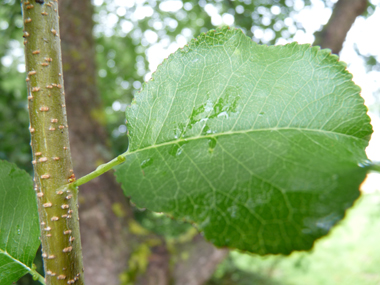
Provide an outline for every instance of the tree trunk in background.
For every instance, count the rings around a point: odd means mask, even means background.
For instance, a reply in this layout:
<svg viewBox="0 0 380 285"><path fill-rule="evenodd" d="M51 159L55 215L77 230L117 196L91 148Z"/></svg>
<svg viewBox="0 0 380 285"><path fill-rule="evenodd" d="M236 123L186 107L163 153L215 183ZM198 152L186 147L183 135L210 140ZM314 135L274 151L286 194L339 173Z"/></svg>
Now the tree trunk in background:
<svg viewBox="0 0 380 285"><path fill-rule="evenodd" d="M92 34L93 26L92 16L93 8L90 0L65 0L59 2L61 40L62 38L63 66L65 83L67 110L70 140L75 174L80 177L94 170L98 165L111 159L107 144L107 135L105 129L101 124L101 119L103 111L96 85L95 46ZM107 173L80 187L80 222L86 284L98 285L111 284L119 284L119 274L127 268L128 248L127 222L128 204L120 188L116 183L112 173ZM115 202L119 204L125 213L124 217L118 217L112 210L112 206Z"/></svg>
<svg viewBox="0 0 380 285"><path fill-rule="evenodd" d="M339 0L334 7L332 15L328 22L324 27L322 31L315 33L315 41L312 45L318 45L322 48L327 48L331 49L333 54L339 54L341 50L347 34L351 27L354 22L359 15L363 14L368 4L368 0Z"/></svg>
<svg viewBox="0 0 380 285"><path fill-rule="evenodd" d="M211 278L210 273L214 272L218 264L222 262L229 253L228 249L218 249L208 243L199 235L194 238L193 243L187 243L182 245L182 248L179 248L179 252L189 252L189 258L176 264L173 274L174 284L179 285L198 285L203 284Z"/></svg>
<svg viewBox="0 0 380 285"><path fill-rule="evenodd" d="M225 259L229 252L227 249L218 249L208 242L200 235L198 233L191 241L184 243L175 245L174 253L171 255L164 243L151 249L152 253L149 258L149 264L146 273L138 278L135 283L135 285L166 285L170 284L177 285L199 285L203 284L210 279L218 265ZM170 268L170 258L174 258L177 262ZM186 259L182 257L186 255ZM171 268L173 272L169 272Z"/></svg>
<svg viewBox="0 0 380 285"><path fill-rule="evenodd" d="M102 123L103 110L96 84L95 46L92 33L93 25L92 17L93 13L93 8L90 0L61 0L59 4L61 20L60 25L62 45L62 53L66 95L67 113L74 169L76 176L80 177L94 170L98 165L111 159L107 142L107 134ZM131 252L130 246L132 237L136 241L128 232L128 218L132 215L126 199L111 173L107 173L80 187L80 207L79 211L86 284L97 285L115 285L120 283L119 274L127 270L128 258ZM190 257L187 261L179 262L174 273L169 272L170 255L165 245L161 245L151 249L152 253L149 258L149 264L145 275L140 277L138 283L145 285L167 285L174 279L175 284L202 284L211 277L216 267L229 252L225 250L219 250L199 237L195 241L188 244L186 249L189 253ZM111 207L117 203L124 213L123 217L116 216ZM192 283L183 283L183 280L192 280Z"/></svg>

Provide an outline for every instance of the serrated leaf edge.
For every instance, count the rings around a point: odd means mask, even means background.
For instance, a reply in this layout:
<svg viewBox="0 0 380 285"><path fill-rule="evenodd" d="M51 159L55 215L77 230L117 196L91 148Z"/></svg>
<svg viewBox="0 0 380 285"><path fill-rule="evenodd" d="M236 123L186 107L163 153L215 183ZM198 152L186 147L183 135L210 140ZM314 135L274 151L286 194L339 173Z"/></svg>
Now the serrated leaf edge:
<svg viewBox="0 0 380 285"><path fill-rule="evenodd" d="M326 59L329 58L333 60L338 64L334 67L340 67L343 75L348 77L351 81L353 88L357 89L360 98L359 99L365 110L366 118L366 122L370 124L371 128L371 135L373 132L373 128L371 124L371 119L368 115L368 108L365 104L364 98L362 98L360 94L362 90L360 86L356 85L352 80L353 76L347 69L347 64L344 62L339 60L338 56L332 53L330 49L322 49L318 46L313 46L310 44L298 44L297 42L294 42L283 45L274 45L270 46L266 45L259 45L267 49L283 48L292 46L306 47L317 52L318 53L326 55ZM208 32L202 33L197 37L190 40L188 44L183 47L178 49L174 52L168 56L168 58L164 59L162 63L158 65L157 69L153 72L151 77L148 81L144 82L140 90L136 94L128 108L135 104L141 95L142 91L146 89L149 82L154 81L156 73L161 71L160 70L165 63L169 63L176 54L183 52L188 53L184 49L189 49L195 45L196 45L198 40L201 39L209 34L223 33L230 30L232 31L229 26L226 26L215 29L209 30ZM146 147L129 152L130 138L128 135L128 146L127 151L123 153L123 156L127 156L128 153L134 153L140 150L146 149L151 147ZM258 45L257 43L247 36L244 33L241 29L235 28L232 30L242 33L244 37L250 39L254 44ZM178 140L175 142L186 141L191 140L188 137L187 139ZM209 136L200 136L196 138L206 138ZM364 138L367 142L367 147L369 142L370 136L368 139ZM346 135L345 134L334 132L330 133ZM273 130L272 128L262 130ZM218 136L223 134L225 133L218 133ZM128 127L128 120L126 124ZM165 143L159 145L165 145ZM214 135L209 137L214 137ZM280 128L276 129L279 130Z"/></svg>

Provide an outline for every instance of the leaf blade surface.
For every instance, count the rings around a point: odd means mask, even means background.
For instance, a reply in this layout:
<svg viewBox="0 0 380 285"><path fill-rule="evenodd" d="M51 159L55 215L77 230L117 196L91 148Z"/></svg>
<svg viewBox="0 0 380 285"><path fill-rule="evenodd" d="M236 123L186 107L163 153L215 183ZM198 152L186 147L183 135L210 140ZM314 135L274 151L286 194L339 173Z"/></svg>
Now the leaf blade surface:
<svg viewBox="0 0 380 285"><path fill-rule="evenodd" d="M195 222L209 240L219 246L227 246L258 253L283 253L311 248L315 239L326 234L331 227L343 217L345 211L359 195L358 188L367 171L357 165L366 161L365 149L372 131L363 101L359 94L360 88L354 85L344 65L327 51L305 45L294 44L271 47L257 45L237 30L220 29L203 35L169 57L144 87L127 113L130 142L126 163L117 168L116 174L125 192L137 205Z"/></svg>

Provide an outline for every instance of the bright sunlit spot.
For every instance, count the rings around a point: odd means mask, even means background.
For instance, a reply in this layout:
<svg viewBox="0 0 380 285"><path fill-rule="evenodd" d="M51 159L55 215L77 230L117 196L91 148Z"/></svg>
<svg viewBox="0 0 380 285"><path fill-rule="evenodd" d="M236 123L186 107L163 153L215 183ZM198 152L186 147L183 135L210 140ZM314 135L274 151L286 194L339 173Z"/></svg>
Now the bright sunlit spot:
<svg viewBox="0 0 380 285"><path fill-rule="evenodd" d="M167 1L160 3L159 7L160 9L161 10L165 12L175 12L182 8L183 6L183 5L182 1L176 0L169 0L171 1Z"/></svg>

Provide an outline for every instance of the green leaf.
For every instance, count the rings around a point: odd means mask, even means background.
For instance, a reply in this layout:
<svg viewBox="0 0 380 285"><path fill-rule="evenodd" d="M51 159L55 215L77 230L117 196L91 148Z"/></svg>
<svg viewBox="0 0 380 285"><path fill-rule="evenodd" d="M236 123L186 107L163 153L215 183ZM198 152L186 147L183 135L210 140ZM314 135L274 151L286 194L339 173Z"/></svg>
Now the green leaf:
<svg viewBox="0 0 380 285"><path fill-rule="evenodd" d="M276 253L287 254L294 250L309 250L316 239L328 233L329 229L340 220L359 195L358 187L365 177L367 169L363 166L367 161L365 150L372 131L367 111L359 94L360 88L351 81L352 76L345 69L345 65L327 50L294 43L283 46L270 46L258 45L240 31L223 28L203 34L164 61L127 111L127 117L130 140L129 150L125 154L126 162L117 168L116 175L126 194L139 206L194 222L208 240L219 246L226 246L261 254Z"/></svg>
<svg viewBox="0 0 380 285"><path fill-rule="evenodd" d="M16 281L24 275L29 272L33 273L32 264L38 248L40 244L39 238L39 231L37 205L31 177L24 171L18 168L13 164L0 160L0 284L10 284Z"/></svg>

